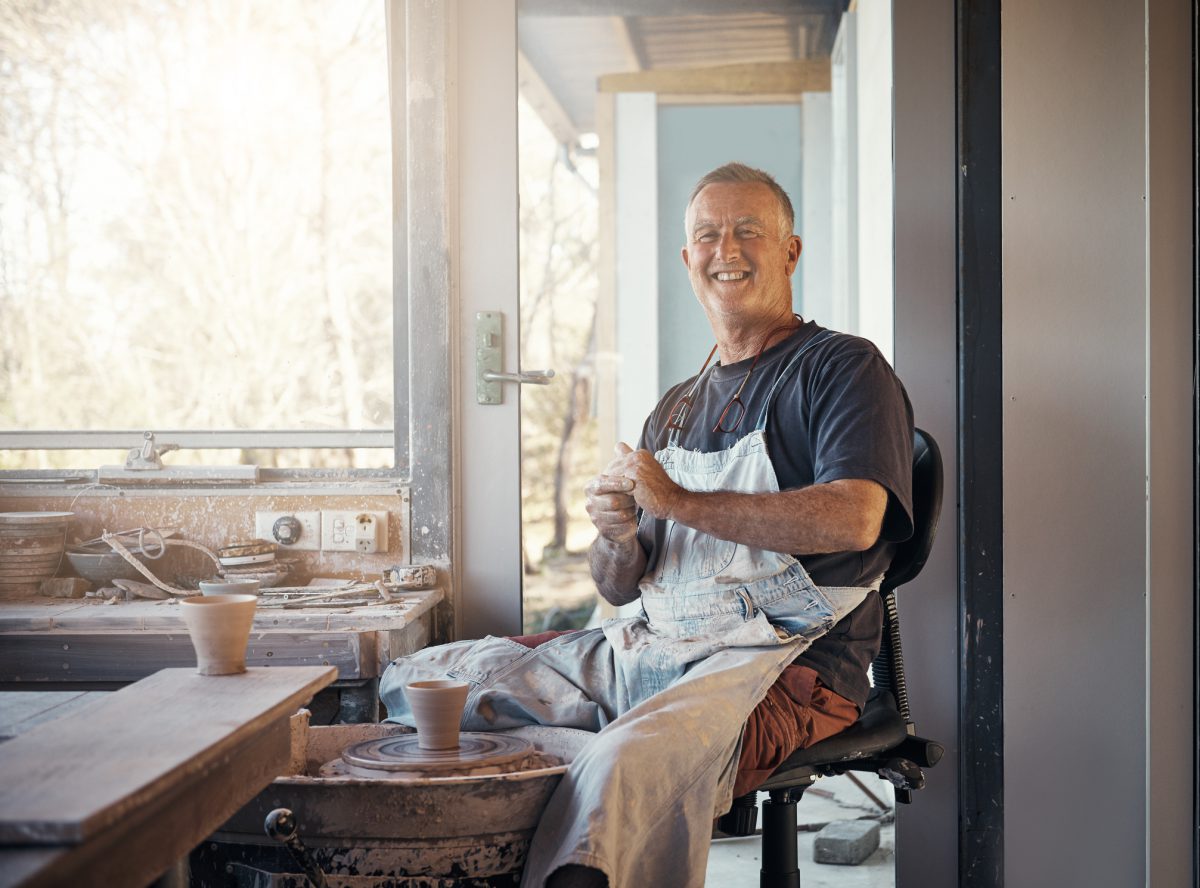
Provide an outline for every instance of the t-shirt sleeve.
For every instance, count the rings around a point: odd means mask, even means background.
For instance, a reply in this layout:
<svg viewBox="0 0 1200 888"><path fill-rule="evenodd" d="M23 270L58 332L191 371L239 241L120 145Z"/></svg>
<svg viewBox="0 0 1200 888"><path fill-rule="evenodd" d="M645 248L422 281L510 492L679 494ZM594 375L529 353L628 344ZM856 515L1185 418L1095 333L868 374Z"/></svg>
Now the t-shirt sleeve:
<svg viewBox="0 0 1200 888"><path fill-rule="evenodd" d="M911 482L912 472L913 422L911 405L900 381L886 360L873 346L864 345L833 356L811 378L808 396L808 426L815 484L846 479L869 479L882 485L889 494L881 535L889 542L901 542L913 534Z"/></svg>

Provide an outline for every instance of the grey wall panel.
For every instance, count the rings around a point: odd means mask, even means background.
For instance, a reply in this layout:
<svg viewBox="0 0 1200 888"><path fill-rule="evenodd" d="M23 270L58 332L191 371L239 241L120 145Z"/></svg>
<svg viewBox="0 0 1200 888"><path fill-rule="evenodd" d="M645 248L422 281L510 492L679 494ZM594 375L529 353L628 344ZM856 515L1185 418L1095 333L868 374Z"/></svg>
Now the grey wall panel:
<svg viewBox="0 0 1200 888"><path fill-rule="evenodd" d="M954 5L952 0L909 0L894 17L895 159L895 322L896 368L912 398L917 424L931 432L942 447L946 485L939 536L930 559L920 577L900 591L905 658L914 718L920 733L946 745L945 759L927 774L927 787L914 795L913 805L899 807L896 844L898 888L951 888L957 884L957 661L958 656L955 475L956 402L955 131Z"/></svg>
<svg viewBox="0 0 1200 888"><path fill-rule="evenodd" d="M693 293L679 253L684 244L684 212L693 184L708 171L728 161L738 161L769 171L791 197L800 222L803 204L801 169L801 114L799 105L660 105L658 116L659 333L659 386L664 390L696 373L713 344L711 329ZM800 305L800 273L793 274L793 294Z"/></svg>
<svg viewBox="0 0 1200 888"><path fill-rule="evenodd" d="M1144 879L1145 643L1146 506L1145 501L1146 236L1144 214L1144 7L1124 2L1010 0L1003 5L1004 360L1005 644L1005 874L1009 885L1140 885Z"/></svg>

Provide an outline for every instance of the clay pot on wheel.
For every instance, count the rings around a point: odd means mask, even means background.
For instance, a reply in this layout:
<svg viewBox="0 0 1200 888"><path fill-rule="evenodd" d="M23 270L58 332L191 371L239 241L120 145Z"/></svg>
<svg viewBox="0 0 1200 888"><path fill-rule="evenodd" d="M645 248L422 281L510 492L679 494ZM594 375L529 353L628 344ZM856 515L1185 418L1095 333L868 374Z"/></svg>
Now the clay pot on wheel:
<svg viewBox="0 0 1200 888"><path fill-rule="evenodd" d="M468 690L468 683L449 680L431 680L409 683L405 689L407 698L412 711L418 735L418 744L421 749L437 750L454 749L459 746L459 730Z"/></svg>
<svg viewBox="0 0 1200 888"><path fill-rule="evenodd" d="M224 675L245 672L246 649L257 603L257 596L244 594L221 594L209 596L195 596L180 601L181 612L197 655L198 671L201 675Z"/></svg>

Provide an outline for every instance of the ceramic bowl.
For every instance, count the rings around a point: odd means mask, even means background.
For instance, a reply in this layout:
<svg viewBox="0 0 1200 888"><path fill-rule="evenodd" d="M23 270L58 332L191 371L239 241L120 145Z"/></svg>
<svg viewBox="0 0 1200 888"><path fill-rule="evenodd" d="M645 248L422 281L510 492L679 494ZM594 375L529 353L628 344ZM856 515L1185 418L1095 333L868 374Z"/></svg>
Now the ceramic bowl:
<svg viewBox="0 0 1200 888"><path fill-rule="evenodd" d="M220 580L208 580L199 582L199 587L202 595L207 596L219 595L240 594L258 595L261 584L259 580L246 578L227 578Z"/></svg>

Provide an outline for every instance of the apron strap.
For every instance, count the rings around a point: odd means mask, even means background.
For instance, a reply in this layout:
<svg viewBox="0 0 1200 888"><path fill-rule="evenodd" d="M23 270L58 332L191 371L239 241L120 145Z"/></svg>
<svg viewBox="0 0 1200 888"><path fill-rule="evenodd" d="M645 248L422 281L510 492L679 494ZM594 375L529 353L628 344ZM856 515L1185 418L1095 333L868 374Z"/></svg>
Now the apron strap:
<svg viewBox="0 0 1200 888"><path fill-rule="evenodd" d="M817 333L801 346L779 373L767 395L754 430L765 430L768 412L771 407L781 385L791 374L801 357L812 347L833 335L833 331L826 329Z"/></svg>

